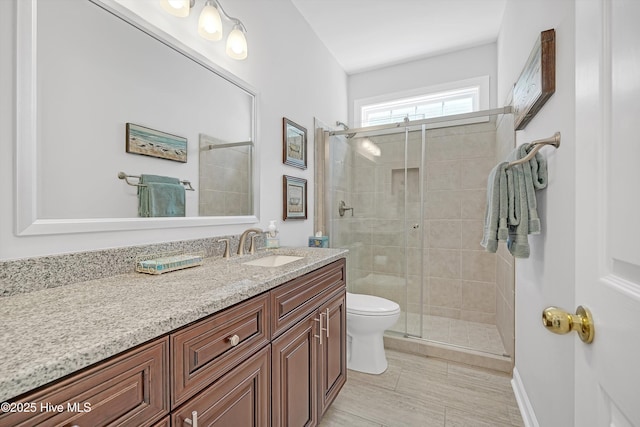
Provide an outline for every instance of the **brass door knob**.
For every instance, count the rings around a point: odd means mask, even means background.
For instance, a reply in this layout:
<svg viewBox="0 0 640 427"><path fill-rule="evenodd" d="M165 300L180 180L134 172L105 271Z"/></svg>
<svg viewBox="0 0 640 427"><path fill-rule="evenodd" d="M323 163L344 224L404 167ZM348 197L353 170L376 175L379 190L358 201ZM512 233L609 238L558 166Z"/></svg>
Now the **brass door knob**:
<svg viewBox="0 0 640 427"><path fill-rule="evenodd" d="M588 344L592 342L594 337L594 328L593 319L589 310L579 305L576 310L576 314L572 314L562 309L555 307L549 307L543 310L542 315L543 325L550 331L557 334L566 334L572 331L576 331L582 341Z"/></svg>

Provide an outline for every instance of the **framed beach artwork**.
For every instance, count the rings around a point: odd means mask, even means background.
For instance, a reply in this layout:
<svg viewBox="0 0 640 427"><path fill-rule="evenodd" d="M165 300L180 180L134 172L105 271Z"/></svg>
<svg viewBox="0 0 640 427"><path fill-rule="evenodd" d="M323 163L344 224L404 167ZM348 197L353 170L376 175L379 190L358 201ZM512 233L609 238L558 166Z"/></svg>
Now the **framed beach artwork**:
<svg viewBox="0 0 640 427"><path fill-rule="evenodd" d="M297 124L286 118L283 118L283 163L303 169L307 169L307 132L305 128Z"/></svg>
<svg viewBox="0 0 640 427"><path fill-rule="evenodd" d="M307 219L307 180L305 179L283 175L283 220L292 219Z"/></svg>
<svg viewBox="0 0 640 427"><path fill-rule="evenodd" d="M126 152L144 155L187 163L187 138L181 137L131 123L126 123Z"/></svg>

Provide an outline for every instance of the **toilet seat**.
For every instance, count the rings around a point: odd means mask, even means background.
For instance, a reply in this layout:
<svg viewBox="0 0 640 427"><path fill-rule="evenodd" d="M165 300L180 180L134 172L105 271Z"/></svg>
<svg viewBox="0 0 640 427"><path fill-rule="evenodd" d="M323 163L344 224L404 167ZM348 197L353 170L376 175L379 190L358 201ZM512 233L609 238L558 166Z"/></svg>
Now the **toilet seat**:
<svg viewBox="0 0 640 427"><path fill-rule="evenodd" d="M395 302L375 296L362 294L355 294L347 293L347 313L364 316L391 316L400 313L400 306Z"/></svg>

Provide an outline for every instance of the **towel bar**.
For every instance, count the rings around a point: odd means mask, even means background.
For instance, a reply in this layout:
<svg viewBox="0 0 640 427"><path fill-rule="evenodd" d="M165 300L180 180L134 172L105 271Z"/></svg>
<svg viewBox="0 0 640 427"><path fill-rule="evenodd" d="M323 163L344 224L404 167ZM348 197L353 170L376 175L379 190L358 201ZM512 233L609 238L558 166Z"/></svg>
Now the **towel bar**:
<svg viewBox="0 0 640 427"><path fill-rule="evenodd" d="M557 148L560 146L561 135L560 132L557 132L551 137L534 141L530 144L533 148L526 156L521 159L509 163L507 167L511 167L516 165L525 163L532 159L540 149L547 145L551 145Z"/></svg>
<svg viewBox="0 0 640 427"><path fill-rule="evenodd" d="M142 184L130 182L128 178L133 178L140 179L140 176L134 175L129 175L123 172L119 172L118 174L118 178L121 179L125 180L126 183L131 186L142 187L146 187L146 184ZM180 183L184 185L185 185L187 191L195 191L190 182L191 181L185 180L180 181Z"/></svg>

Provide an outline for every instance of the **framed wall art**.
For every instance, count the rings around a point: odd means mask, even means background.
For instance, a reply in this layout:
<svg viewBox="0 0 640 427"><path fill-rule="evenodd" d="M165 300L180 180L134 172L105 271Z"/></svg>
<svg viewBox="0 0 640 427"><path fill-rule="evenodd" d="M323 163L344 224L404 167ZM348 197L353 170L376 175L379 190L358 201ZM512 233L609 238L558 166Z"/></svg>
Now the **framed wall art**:
<svg viewBox="0 0 640 427"><path fill-rule="evenodd" d="M283 163L303 169L307 169L307 132L305 128L297 124L286 118L283 118Z"/></svg>
<svg viewBox="0 0 640 427"><path fill-rule="evenodd" d="M528 123L538 112L555 91L555 30L551 29L542 32L537 40L524 68L515 85L513 93L514 117L514 125L516 130L524 129Z"/></svg>
<svg viewBox="0 0 640 427"><path fill-rule="evenodd" d="M292 219L307 219L307 180L300 178L284 175L283 178L283 220Z"/></svg>
<svg viewBox="0 0 640 427"><path fill-rule="evenodd" d="M187 163L187 138L182 137L130 123L126 123L126 152L144 155Z"/></svg>

